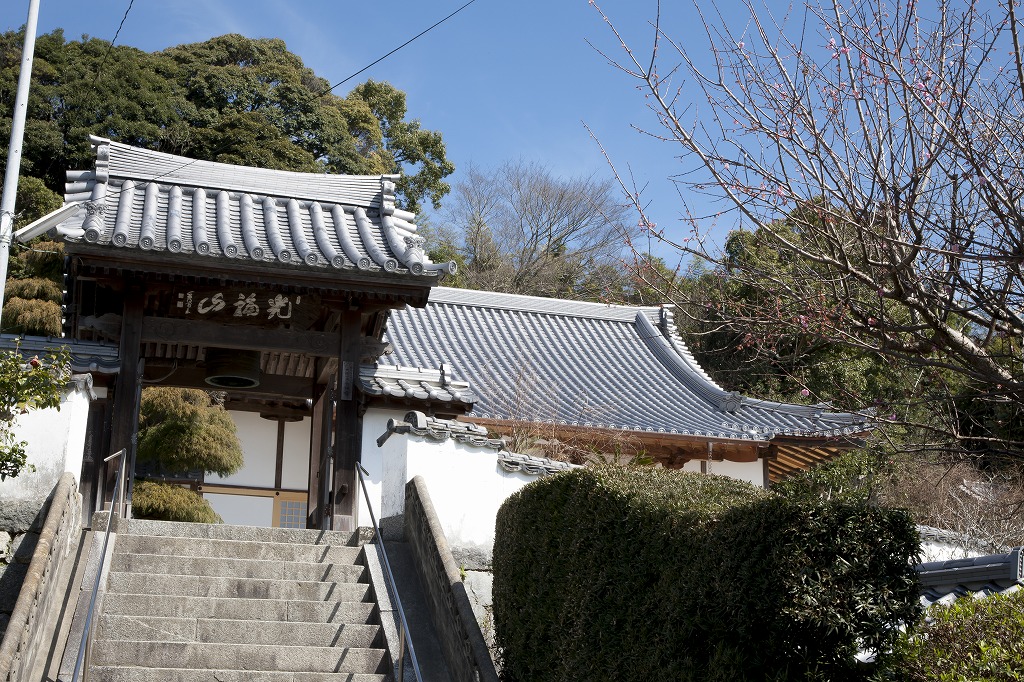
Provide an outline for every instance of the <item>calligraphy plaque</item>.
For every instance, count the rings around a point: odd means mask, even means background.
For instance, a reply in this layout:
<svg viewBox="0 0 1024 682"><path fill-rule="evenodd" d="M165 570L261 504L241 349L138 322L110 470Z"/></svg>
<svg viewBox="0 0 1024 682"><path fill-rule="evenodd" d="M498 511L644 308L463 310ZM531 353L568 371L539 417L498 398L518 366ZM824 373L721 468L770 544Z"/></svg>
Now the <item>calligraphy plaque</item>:
<svg viewBox="0 0 1024 682"><path fill-rule="evenodd" d="M314 294L276 291L272 288L252 287L215 287L182 288L172 290L169 310L164 311L167 317L210 321L225 324L242 324L277 327L283 325L301 329L308 329L320 315L321 302L320 297Z"/></svg>

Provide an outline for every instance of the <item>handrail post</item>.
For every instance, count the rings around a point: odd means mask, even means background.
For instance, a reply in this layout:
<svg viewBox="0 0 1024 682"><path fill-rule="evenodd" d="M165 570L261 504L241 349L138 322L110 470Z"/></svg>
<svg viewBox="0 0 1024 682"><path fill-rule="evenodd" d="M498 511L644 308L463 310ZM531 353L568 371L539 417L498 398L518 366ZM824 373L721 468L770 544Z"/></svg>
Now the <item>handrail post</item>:
<svg viewBox="0 0 1024 682"><path fill-rule="evenodd" d="M113 519L116 515L121 518L121 506L124 502L124 481L126 465L125 448L103 459L104 463L120 457L114 488L114 494L112 498L101 552L97 566L97 572L88 609L86 614L83 632L72 678L72 682L77 682L88 678L88 671L91 660L92 634L92 622L96 606L97 597L106 563L106 559Z"/></svg>
<svg viewBox="0 0 1024 682"><path fill-rule="evenodd" d="M368 492L365 476L369 475L361 463L357 462L356 467L357 474L371 520L375 536L377 549L384 569L387 585L399 613L399 647L396 677L398 682L403 682L404 674L404 655L407 646L416 682L422 682L420 669L412 640L408 636L408 623L398 592L396 583L381 533Z"/></svg>

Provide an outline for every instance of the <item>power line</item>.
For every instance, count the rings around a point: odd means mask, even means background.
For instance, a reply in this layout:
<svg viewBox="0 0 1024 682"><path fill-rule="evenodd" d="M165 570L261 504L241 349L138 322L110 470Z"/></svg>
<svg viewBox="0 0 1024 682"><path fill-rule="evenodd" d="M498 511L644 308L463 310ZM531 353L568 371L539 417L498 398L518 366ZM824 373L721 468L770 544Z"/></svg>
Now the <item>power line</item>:
<svg viewBox="0 0 1024 682"><path fill-rule="evenodd" d="M476 1L477 0L470 0L442 19L387 53L381 57L318 94L317 98L329 93L341 85L369 69L416 40L451 18Z"/></svg>
<svg viewBox="0 0 1024 682"><path fill-rule="evenodd" d="M93 85L97 83L100 75L112 49L117 39L134 4L134 0L130 0L127 8L124 14L112 40L110 42L94 78Z"/></svg>
<svg viewBox="0 0 1024 682"><path fill-rule="evenodd" d="M371 63L314 96L314 98L322 97L341 85L376 65L450 19L477 0L469 0L467 2L443 18ZM108 47L94 80L94 84L98 78L107 58L135 1L131 0L113 39ZM162 174L143 181L143 187L169 174L195 164L200 159L193 159ZM210 156L215 156L220 152L230 147L231 143L225 143L215 150ZM118 194L123 190L117 189Z"/></svg>

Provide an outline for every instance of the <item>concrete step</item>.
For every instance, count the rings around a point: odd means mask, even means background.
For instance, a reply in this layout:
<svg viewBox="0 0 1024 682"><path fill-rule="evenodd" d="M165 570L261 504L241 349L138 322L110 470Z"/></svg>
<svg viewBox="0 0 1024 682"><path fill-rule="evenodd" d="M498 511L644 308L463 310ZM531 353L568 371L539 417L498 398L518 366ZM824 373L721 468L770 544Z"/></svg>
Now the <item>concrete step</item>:
<svg viewBox="0 0 1024 682"><path fill-rule="evenodd" d="M117 572L162 575L177 575L200 576L352 583L366 580L366 567L349 564L319 564L255 559L188 557L150 554L118 554L112 559L111 570Z"/></svg>
<svg viewBox="0 0 1024 682"><path fill-rule="evenodd" d="M373 595L369 585L365 583L349 583L240 578L184 575L158 575L135 573L112 572L108 577L107 594L142 594L254 599L349 602L370 601Z"/></svg>
<svg viewBox="0 0 1024 682"><path fill-rule="evenodd" d="M160 642L130 640L102 640L94 643L92 657L95 666L132 666L142 662L157 668L179 668L208 671L221 669L255 671L376 673L386 673L386 651L375 648L313 647L301 646L274 646L243 644Z"/></svg>
<svg viewBox="0 0 1024 682"><path fill-rule="evenodd" d="M185 538L162 536L134 535L119 535L115 549L115 554L143 554L235 558L312 563L356 564L362 551L360 547L347 545L307 544L198 538Z"/></svg>
<svg viewBox="0 0 1024 682"><path fill-rule="evenodd" d="M163 668L108 666L93 666L91 680L98 682L300 682L383 682L389 678L385 674L362 673L321 673L238 670L193 670L177 668Z"/></svg>
<svg viewBox="0 0 1024 682"><path fill-rule="evenodd" d="M371 602L304 601L273 599L222 598L147 594L106 594L103 605L103 613L115 615L229 619L234 620L268 620L286 622L336 623L369 624L379 622L375 604Z"/></svg>
<svg viewBox="0 0 1024 682"><path fill-rule="evenodd" d="M120 520L117 531L119 535L142 535L168 537L234 540L251 542L294 543L310 545L347 546L359 546L368 541L372 532L365 529L349 532L243 526L220 524L185 523L136 519Z"/></svg>
<svg viewBox="0 0 1024 682"><path fill-rule="evenodd" d="M383 646L380 626L363 624L341 624L214 619L113 615L103 615L100 620L99 638L105 640L134 640L139 641L279 645L311 647L371 648Z"/></svg>

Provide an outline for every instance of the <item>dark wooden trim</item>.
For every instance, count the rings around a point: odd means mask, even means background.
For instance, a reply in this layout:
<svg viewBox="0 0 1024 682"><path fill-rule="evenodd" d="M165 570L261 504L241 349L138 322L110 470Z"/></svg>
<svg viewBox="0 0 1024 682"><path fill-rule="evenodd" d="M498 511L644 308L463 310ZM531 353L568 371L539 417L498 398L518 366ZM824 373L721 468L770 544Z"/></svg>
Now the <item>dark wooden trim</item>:
<svg viewBox="0 0 1024 682"><path fill-rule="evenodd" d="M312 398L313 390L313 378L261 373L259 386L251 389L229 389L228 395L256 399L262 398L271 400L294 399L306 400ZM156 384L166 386L199 388L203 390L213 390L205 381L205 370L195 366L180 366L170 371L165 367L152 365L146 369L153 378L164 378Z"/></svg>
<svg viewBox="0 0 1024 682"><path fill-rule="evenodd" d="M284 449L286 421L278 418L277 423L278 426L276 452L275 479L274 487L280 489L282 485Z"/></svg>
<svg viewBox="0 0 1024 682"><path fill-rule="evenodd" d="M323 388L314 403L311 428L308 489L307 528L324 529L328 527L326 523L329 512L328 505L328 474L331 437L332 394L334 389L329 386Z"/></svg>
<svg viewBox="0 0 1024 682"><path fill-rule="evenodd" d="M338 336L327 332L299 331L225 325L209 322L169 318L145 317L143 321L141 341L148 342L209 346L246 350L299 353L313 356L328 357L336 356L338 352Z"/></svg>

